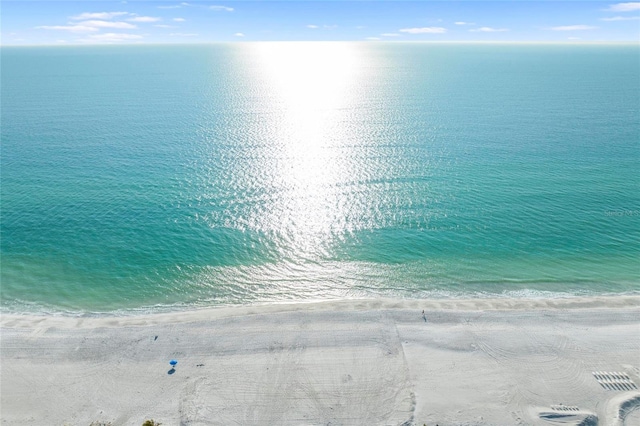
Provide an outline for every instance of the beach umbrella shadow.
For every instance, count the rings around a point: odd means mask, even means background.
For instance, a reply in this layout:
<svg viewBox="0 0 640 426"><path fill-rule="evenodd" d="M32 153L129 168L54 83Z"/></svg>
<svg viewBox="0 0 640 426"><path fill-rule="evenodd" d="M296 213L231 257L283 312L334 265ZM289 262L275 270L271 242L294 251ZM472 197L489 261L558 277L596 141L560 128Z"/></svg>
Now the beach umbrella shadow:
<svg viewBox="0 0 640 426"><path fill-rule="evenodd" d="M176 366L178 362L175 360L173 359L169 362L171 366L171 368L168 372L169 376L170 375L174 374L176 370L175 371L175 366Z"/></svg>

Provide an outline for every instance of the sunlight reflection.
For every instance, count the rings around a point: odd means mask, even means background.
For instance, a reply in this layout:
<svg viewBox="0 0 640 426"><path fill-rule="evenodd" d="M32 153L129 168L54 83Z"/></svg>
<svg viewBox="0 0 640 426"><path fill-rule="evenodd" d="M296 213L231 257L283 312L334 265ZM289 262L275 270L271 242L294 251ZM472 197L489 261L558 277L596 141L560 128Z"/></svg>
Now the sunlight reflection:
<svg viewBox="0 0 640 426"><path fill-rule="evenodd" d="M291 248L307 254L316 253L324 248L333 234L344 232L345 222L345 203L340 198L339 183L345 181L349 175L349 156L344 147L345 141L349 139L345 116L353 103L354 86L358 79L358 58L357 45L342 43L267 43L256 46L263 76L266 80L273 100L273 108L281 114L277 127L276 163L274 172L276 184L282 195L271 208L270 220L290 240Z"/></svg>

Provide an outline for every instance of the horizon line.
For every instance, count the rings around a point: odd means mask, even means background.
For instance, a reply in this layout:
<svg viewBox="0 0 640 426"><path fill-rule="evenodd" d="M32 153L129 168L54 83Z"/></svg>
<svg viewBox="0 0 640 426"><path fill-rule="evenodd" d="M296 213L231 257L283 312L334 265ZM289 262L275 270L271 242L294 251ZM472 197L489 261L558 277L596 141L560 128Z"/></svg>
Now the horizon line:
<svg viewBox="0 0 640 426"><path fill-rule="evenodd" d="M233 41L169 42L144 42L122 43L117 42L109 43L66 43L44 44L6 44L0 43L0 47L53 47L104 46L136 46L169 45L197 45L220 44L239 44L262 43L356 43L371 44L382 43L405 44L529 44L527 45L536 44L586 45L590 44L595 45L636 45L640 46L640 40L603 41L583 41L579 40L559 41L498 41L476 40L255 40L251 41L247 40L233 40Z"/></svg>

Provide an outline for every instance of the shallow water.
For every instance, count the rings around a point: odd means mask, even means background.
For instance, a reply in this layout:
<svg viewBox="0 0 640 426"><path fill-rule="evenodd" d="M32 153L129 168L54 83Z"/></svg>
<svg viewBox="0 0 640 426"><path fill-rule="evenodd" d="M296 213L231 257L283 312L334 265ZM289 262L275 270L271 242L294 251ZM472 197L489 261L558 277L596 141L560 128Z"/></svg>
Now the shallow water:
<svg viewBox="0 0 640 426"><path fill-rule="evenodd" d="M497 45L448 45L385 43L241 43L192 46L115 46L2 48L1 304L5 310L104 311L370 296L410 297L552 296L640 292L640 205L639 176L640 51L637 46Z"/></svg>

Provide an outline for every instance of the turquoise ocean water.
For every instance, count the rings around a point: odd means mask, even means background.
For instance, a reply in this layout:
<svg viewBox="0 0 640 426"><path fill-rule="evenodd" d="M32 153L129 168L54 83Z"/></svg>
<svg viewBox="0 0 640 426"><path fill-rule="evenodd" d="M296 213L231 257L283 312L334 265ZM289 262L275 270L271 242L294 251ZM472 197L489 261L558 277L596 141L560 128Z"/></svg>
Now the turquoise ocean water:
<svg viewBox="0 0 640 426"><path fill-rule="evenodd" d="M1 52L1 307L6 311L98 312L179 309L195 306L356 297L517 297L640 292L640 49L636 46L408 44L394 43L248 43L183 46L2 47Z"/></svg>

